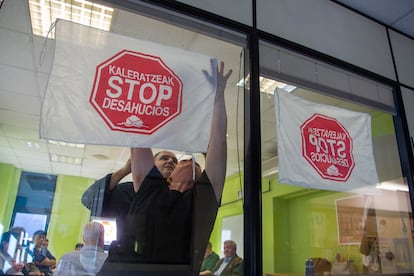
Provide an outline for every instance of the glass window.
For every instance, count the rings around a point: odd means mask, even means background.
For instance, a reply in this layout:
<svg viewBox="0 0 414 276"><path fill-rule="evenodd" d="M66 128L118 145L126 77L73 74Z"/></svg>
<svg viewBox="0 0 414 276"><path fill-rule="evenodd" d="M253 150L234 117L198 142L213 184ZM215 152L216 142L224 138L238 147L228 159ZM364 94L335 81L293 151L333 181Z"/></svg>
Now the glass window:
<svg viewBox="0 0 414 276"><path fill-rule="evenodd" d="M392 90L388 87L296 54L294 59L272 59L270 55L281 56L285 50L262 42L261 60L266 61L261 67L261 120L263 191L263 254L263 272L267 275L274 273L289 273L303 275L306 268L310 268L310 259L314 273L353 274L377 273L382 274L413 273L413 228L411 208L406 180L402 174L393 120ZM359 90L355 97L350 95ZM358 125L362 117L363 123Z"/></svg>
<svg viewBox="0 0 414 276"><path fill-rule="evenodd" d="M114 8L109 33L121 39L134 38L167 46L171 50L202 55L207 65L203 69L212 72L210 57L224 63L224 72L218 72L223 76L231 69L232 73L228 79L223 98L218 96L218 108L222 108L221 100L227 105L217 125L227 122L227 127L222 129L222 137L228 141L224 152L219 150L225 143L215 143L212 139L206 156L200 152L194 153L194 161L191 153L172 150L172 157L161 149L153 149L155 164L169 162L167 170L181 166L186 173L189 166L199 180L191 192L177 191L173 176L169 187L162 168L152 169L143 185L153 179L158 182L153 185L146 184L136 195L130 173L131 165L128 161L130 149L123 147L109 147L86 143L84 147L71 148L58 142L74 142L68 141L43 142L39 147L44 146L51 163L50 167L56 172L56 190L52 196L53 204L46 224L50 250L58 261L78 243L84 242L86 248L88 241L84 235L87 228L83 227L92 221L101 223L104 227L94 232L105 231L103 243L114 258L110 260L109 271L147 271L148 275L157 275L156 270L167 272L180 271L182 276L200 268L208 240L220 258L224 256L223 248L225 240L235 240L242 256L242 232L226 231L227 223L232 216L238 218L231 226L235 229L242 229L242 212L243 124L243 88L236 85L243 76L245 36L230 30L142 3L135 1L126 9ZM79 35L79 40L64 41L76 46L90 35L88 26L80 26L86 32L72 32ZM23 210L19 210L13 221L27 224ZM150 101L154 100L147 92L153 87L148 85L149 89L139 94L144 100ZM118 74L126 78L137 72L124 72L119 68L112 67L108 70L120 70ZM88 45L84 48L93 47L107 37L103 35ZM103 172L98 170L112 162L111 170ZM200 129L210 128L212 124L207 122L196 127ZM180 74L186 75L191 69L184 66ZM223 194L214 184L224 185L226 183ZM191 106L193 114L198 114L199 106ZM41 55L48 56L50 48L45 47ZM62 270L64 263L57 264L57 273ZM27 200L41 200L30 194ZM158 237L151 240L141 238L147 236ZM193 185L192 180L185 179L187 185ZM199 69L200 79L206 75ZM43 64L48 68L48 61L46 57ZM132 201L142 195L142 201ZM182 85L188 85L188 80L184 80ZM154 200L161 193L162 199ZM190 56L184 56L182 63L187 65L184 59ZM97 131L92 126L90 132ZM147 220L147 214L153 215ZM186 124L193 124L190 119ZM137 82L129 80L128 84ZM211 97L212 106L215 99ZM207 170L205 175L200 172Z"/></svg>
<svg viewBox="0 0 414 276"><path fill-rule="evenodd" d="M13 213L11 227L21 227L25 228L25 236L26 242L20 241L24 244L32 240L33 233L38 230L43 230L47 231L48 224L51 214L57 177L55 175L51 175L27 172L22 172L21 174L19 187Z"/></svg>

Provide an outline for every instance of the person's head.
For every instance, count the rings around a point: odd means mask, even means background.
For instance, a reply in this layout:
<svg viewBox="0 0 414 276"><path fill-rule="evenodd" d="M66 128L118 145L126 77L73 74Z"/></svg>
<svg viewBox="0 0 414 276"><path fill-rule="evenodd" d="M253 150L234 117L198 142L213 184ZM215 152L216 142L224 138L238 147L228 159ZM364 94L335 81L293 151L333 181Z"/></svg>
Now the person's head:
<svg viewBox="0 0 414 276"><path fill-rule="evenodd" d="M204 257L207 257L211 254L212 250L212 245L210 241L209 241L207 245L205 250L205 254Z"/></svg>
<svg viewBox="0 0 414 276"><path fill-rule="evenodd" d="M77 243L75 246L75 250L77 250L77 251L83 248L84 246L84 244L82 243Z"/></svg>
<svg viewBox="0 0 414 276"><path fill-rule="evenodd" d="M163 176L163 177L167 179L171 174L175 168L178 162L176 157L174 153L169 151L160 151L154 155L154 161L155 165Z"/></svg>
<svg viewBox="0 0 414 276"><path fill-rule="evenodd" d="M223 250L224 256L225 258L232 257L235 255L236 255L237 249L237 245L234 241L230 240L226 240L225 242L224 240L224 245Z"/></svg>
<svg viewBox="0 0 414 276"><path fill-rule="evenodd" d="M99 223L94 221L95 222L90 222L85 225L84 228L83 234L83 238L85 245L89 245L96 246L103 248L104 244L104 229L103 225Z"/></svg>
<svg viewBox="0 0 414 276"><path fill-rule="evenodd" d="M6 253L8 249L8 245L10 240L10 237L11 233L9 232L5 232L2 234L0 248L0 252Z"/></svg>
<svg viewBox="0 0 414 276"><path fill-rule="evenodd" d="M168 179L168 181L170 184L170 189L175 189L183 192L190 189L194 186L195 182L201 175L201 168L199 164L190 159L187 160L181 160L177 165L172 173Z"/></svg>
<svg viewBox="0 0 414 276"><path fill-rule="evenodd" d="M35 246L35 248L39 248L43 246L44 241L46 238L46 232L43 230L38 230L34 232L33 237L33 242Z"/></svg>
<svg viewBox="0 0 414 276"><path fill-rule="evenodd" d="M0 252L5 256L9 255L11 254L7 251L9 250L10 237L13 236L17 239L16 234L12 232L8 231L3 233L1 239L0 248ZM21 263L17 263L15 257L14 253L11 257L10 261L13 268L16 272L20 272L22 270L23 266L23 264Z"/></svg>

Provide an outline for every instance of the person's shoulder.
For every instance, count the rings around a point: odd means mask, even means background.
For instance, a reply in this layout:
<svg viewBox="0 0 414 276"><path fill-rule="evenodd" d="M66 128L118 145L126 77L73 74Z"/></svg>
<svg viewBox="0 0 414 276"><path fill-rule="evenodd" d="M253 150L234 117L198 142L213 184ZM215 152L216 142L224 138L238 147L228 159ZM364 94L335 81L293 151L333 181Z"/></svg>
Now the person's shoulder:
<svg viewBox="0 0 414 276"><path fill-rule="evenodd" d="M243 259L239 256L236 255L236 256L233 261L234 264L237 265L241 264L243 261Z"/></svg>
<svg viewBox="0 0 414 276"><path fill-rule="evenodd" d="M117 186L119 190L125 190L130 191L132 189L133 191L133 182L127 181L129 182L123 182L118 184Z"/></svg>
<svg viewBox="0 0 414 276"><path fill-rule="evenodd" d="M147 176L153 178L159 178L164 179L164 178L161 173L155 165L154 165L150 171Z"/></svg>
<svg viewBox="0 0 414 276"><path fill-rule="evenodd" d="M144 179L141 185L141 187L149 185L151 186L159 184L160 185L167 185L168 188L168 183L167 181L162 175L156 166L154 166Z"/></svg>
<svg viewBox="0 0 414 276"><path fill-rule="evenodd" d="M68 260L73 258L79 256L80 252L80 251L73 250L75 251L68 252L62 255L60 259L61 260Z"/></svg>
<svg viewBox="0 0 414 276"><path fill-rule="evenodd" d="M210 186L210 180L205 170L203 170L201 175L197 180L196 182L198 183L205 184L209 184Z"/></svg>
<svg viewBox="0 0 414 276"><path fill-rule="evenodd" d="M97 255L101 258L105 259L109 256L108 253L102 251L98 251Z"/></svg>
<svg viewBox="0 0 414 276"><path fill-rule="evenodd" d="M72 250L72 251L65 253L69 256L75 256L80 255L81 250Z"/></svg>

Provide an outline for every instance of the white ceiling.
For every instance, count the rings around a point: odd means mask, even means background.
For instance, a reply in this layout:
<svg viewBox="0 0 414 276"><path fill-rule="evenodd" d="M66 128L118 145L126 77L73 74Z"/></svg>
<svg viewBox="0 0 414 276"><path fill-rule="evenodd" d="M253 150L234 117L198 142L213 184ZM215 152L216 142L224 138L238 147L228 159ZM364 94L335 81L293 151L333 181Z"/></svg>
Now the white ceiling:
<svg viewBox="0 0 414 276"><path fill-rule="evenodd" d="M383 24L392 28L400 32L409 36L414 39L414 1L410 0L335 0L334 2L342 3L344 5L357 11L362 14L372 18Z"/></svg>
<svg viewBox="0 0 414 276"><path fill-rule="evenodd" d="M51 144L39 138L39 128L41 101L46 86L47 74L40 70L40 62L48 62L40 58L45 39L32 34L31 25L27 0L6 0L0 11L0 79L1 84L0 95L0 162L11 164L26 171L55 174L75 175L94 178L99 178L122 166L129 157L129 148L91 145L86 145L84 149L75 149ZM232 68L234 72L228 83L226 98L228 113L228 141L228 174L232 174L238 171L240 162L237 157L243 158L243 153L237 154L236 129L243 135L243 96L236 84L241 77L239 70L242 48L237 46L167 24L120 10L115 10L112 22L111 31L142 39L158 42L168 45L206 54L224 61L227 68ZM69 165L50 161L49 155L53 153L63 155L84 158L81 166ZM203 165L203 159L198 155L199 164ZM239 141L239 147L243 150L243 143Z"/></svg>
<svg viewBox="0 0 414 276"><path fill-rule="evenodd" d="M32 34L27 0L7 0L3 3L0 14L0 162L11 164L26 171L55 174L75 175L94 178L98 178L122 166L129 156L129 148L88 145L83 149L74 149L50 144L39 138L39 127L41 103L47 77L46 73L39 70L39 59L44 40ZM113 18L112 31L194 51L210 55L224 61L227 68L233 68L234 72L228 84L226 95L228 114L228 176L243 168L243 92L236 84L242 75L239 71L242 48L227 43L218 41L202 35L123 11L116 10ZM277 155L274 125L273 104L267 95L262 95L262 157L265 161ZM82 166L67 165L50 161L49 155L53 153L84 158ZM400 8L398 12L393 9L389 9L399 21L390 21L395 28L404 27L402 23L404 9ZM373 12L377 10L377 6L386 5L394 1L366 0L364 1L339 1L351 3L364 2L377 3L367 10ZM412 12L414 1L406 1L400 0L396 3L404 3L406 8ZM413 36L413 24L405 28L407 34ZM384 20L391 20L391 15L386 15Z"/></svg>

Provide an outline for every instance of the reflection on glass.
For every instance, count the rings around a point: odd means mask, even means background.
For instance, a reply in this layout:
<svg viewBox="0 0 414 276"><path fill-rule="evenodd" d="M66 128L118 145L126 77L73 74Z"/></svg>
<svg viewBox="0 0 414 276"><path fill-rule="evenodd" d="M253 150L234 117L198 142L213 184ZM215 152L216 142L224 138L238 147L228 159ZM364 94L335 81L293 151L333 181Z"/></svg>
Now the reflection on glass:
<svg viewBox="0 0 414 276"><path fill-rule="evenodd" d="M407 183L401 172L400 163L392 115L378 110L314 92L299 86L291 94L315 103L329 105L333 107L369 114L371 120L372 150L379 181L369 186L363 186L358 189L332 188L324 188L322 184L317 188L303 187L281 182L279 178L281 153L278 149L277 128L278 118L275 114L274 95L261 93L262 124L263 178L262 186L270 186L263 193L263 229L264 244L263 269L265 274L289 272L293 275L303 275L306 260L312 257L315 273L358 274L368 273L385 274L410 273L414 271L413 223ZM304 171L303 167L297 166L293 168L298 175ZM296 116L288 110L278 116ZM295 141L289 136L286 141ZM341 185L348 185L345 181ZM300 143L295 146L301 147Z"/></svg>

